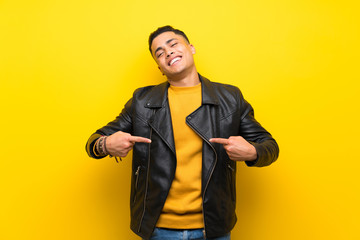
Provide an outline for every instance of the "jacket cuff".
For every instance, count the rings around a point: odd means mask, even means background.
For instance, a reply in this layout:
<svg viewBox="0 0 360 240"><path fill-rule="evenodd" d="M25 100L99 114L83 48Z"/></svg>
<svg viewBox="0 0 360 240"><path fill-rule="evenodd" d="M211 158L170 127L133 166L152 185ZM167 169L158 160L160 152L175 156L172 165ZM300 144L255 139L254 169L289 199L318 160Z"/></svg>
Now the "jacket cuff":
<svg viewBox="0 0 360 240"><path fill-rule="evenodd" d="M261 143L252 142L248 142L251 144L255 147L257 154L257 159L253 161L245 161L246 165L250 167L262 167L267 166L274 162L277 159L278 155L278 147L275 141L266 140L267 141L265 141ZM270 144L273 147L269 147Z"/></svg>
<svg viewBox="0 0 360 240"><path fill-rule="evenodd" d="M90 157L97 159L100 159L105 157L106 156L101 156L97 155L94 151L94 146L98 138L102 137L101 136L101 135L96 133L92 135L91 135L86 145L86 151Z"/></svg>

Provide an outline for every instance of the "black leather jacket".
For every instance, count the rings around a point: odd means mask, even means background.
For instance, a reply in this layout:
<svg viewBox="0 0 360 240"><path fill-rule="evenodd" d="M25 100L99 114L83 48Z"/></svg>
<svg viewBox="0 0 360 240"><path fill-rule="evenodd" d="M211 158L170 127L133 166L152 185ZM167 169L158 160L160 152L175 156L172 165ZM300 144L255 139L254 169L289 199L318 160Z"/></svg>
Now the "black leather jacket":
<svg viewBox="0 0 360 240"><path fill-rule="evenodd" d="M276 142L268 132L255 120L252 107L244 99L239 89L234 86L211 82L200 75L202 86L202 105L186 118L186 122L203 140L202 186L203 212L206 236L210 238L224 235L232 230L236 222L235 208L236 200L235 184L236 172L236 162L230 160L222 145L210 143L209 139L215 137L228 138L232 136L241 136L255 146L258 157L256 161L245 162L249 166L255 166L259 167L269 165L277 159L279 150ZM152 144L140 143L135 143L133 151L131 190L131 229L144 239L149 239L154 229L163 207L174 177L176 168L176 158L171 117L167 96L168 82L158 85L141 88L135 91L132 98L126 104L120 115L116 119L94 133L89 139L86 146L89 156L97 158L94 154L92 148L95 141L100 135L110 135L118 131L124 131L136 136L146 137L152 140Z"/></svg>

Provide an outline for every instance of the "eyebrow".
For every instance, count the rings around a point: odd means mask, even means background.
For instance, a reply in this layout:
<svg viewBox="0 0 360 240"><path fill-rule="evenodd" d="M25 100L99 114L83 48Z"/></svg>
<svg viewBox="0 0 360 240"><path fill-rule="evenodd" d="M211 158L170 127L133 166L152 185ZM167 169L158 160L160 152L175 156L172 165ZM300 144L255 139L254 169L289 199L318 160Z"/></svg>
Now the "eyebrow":
<svg viewBox="0 0 360 240"><path fill-rule="evenodd" d="M173 38L168 40L167 39L166 44L169 44L171 41L176 40L178 39L175 38ZM161 47L159 47L155 50L154 55L156 55L156 51L157 52L162 49L164 48Z"/></svg>

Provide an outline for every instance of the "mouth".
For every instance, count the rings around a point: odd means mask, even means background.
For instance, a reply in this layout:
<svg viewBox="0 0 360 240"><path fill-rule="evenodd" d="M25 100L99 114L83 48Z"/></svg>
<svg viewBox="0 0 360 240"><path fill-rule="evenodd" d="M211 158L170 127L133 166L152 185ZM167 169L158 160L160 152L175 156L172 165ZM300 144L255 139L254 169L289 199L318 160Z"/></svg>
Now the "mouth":
<svg viewBox="0 0 360 240"><path fill-rule="evenodd" d="M170 61L169 60L168 66L171 66L180 61L182 57L180 56L178 56L174 58Z"/></svg>

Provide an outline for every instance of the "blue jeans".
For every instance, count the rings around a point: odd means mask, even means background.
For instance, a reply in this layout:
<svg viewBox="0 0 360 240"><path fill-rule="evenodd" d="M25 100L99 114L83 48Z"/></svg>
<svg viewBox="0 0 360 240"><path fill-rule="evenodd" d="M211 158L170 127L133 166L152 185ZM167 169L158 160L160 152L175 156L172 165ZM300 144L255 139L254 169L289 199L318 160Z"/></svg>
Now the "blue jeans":
<svg viewBox="0 0 360 240"><path fill-rule="evenodd" d="M171 229L159 228L155 228L155 229L150 240L204 240L203 229L190 229L186 230L180 229ZM229 233L224 236L215 238L205 238L208 240L230 240L230 233Z"/></svg>

